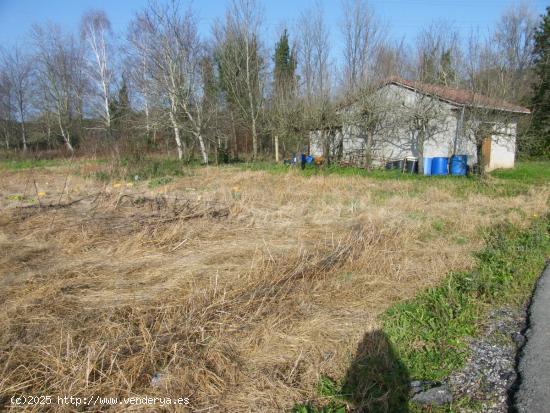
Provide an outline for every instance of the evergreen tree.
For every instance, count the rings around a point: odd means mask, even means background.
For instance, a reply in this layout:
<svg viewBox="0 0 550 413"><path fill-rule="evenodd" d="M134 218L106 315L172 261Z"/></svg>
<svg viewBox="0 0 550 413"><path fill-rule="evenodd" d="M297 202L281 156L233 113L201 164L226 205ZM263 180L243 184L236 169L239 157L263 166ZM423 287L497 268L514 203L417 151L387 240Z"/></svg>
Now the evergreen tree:
<svg viewBox="0 0 550 413"><path fill-rule="evenodd" d="M275 66L274 73L274 92L276 96L287 97L294 92L296 84L296 77L295 73L297 64L295 50L291 50L289 43L288 31L285 29L276 45L274 59Z"/></svg>
<svg viewBox="0 0 550 413"><path fill-rule="evenodd" d="M423 52L422 57L420 71L420 79L422 82L431 84L438 83L438 72L437 65L438 67L437 57L432 50L429 52Z"/></svg>
<svg viewBox="0 0 550 413"><path fill-rule="evenodd" d="M453 67L452 61L451 50L447 49L441 54L439 73L438 80L440 84L447 86L452 86L456 81L456 73Z"/></svg>
<svg viewBox="0 0 550 413"><path fill-rule="evenodd" d="M542 155L550 156L550 7L548 7L546 14L543 16L535 34L535 41L534 54L535 70L538 80L534 86L534 93L532 101L533 112L532 121L532 129L531 144L529 150L530 154L538 156Z"/></svg>
<svg viewBox="0 0 550 413"><path fill-rule="evenodd" d="M110 106L110 111L112 118L112 123L115 130L125 130L125 128L128 118L131 113L131 109L128 88L126 80L124 76L122 78L122 83L118 91L118 97L111 99Z"/></svg>
<svg viewBox="0 0 550 413"><path fill-rule="evenodd" d="M274 62L273 83L273 88L270 112L270 121L274 138L275 154L277 159L279 143L281 143L284 148L290 146L295 147L297 144L298 133L297 132L300 128L301 115L296 94L297 88L297 78L296 71L297 67L296 50L290 47L288 31L285 29L275 46L273 58Z"/></svg>

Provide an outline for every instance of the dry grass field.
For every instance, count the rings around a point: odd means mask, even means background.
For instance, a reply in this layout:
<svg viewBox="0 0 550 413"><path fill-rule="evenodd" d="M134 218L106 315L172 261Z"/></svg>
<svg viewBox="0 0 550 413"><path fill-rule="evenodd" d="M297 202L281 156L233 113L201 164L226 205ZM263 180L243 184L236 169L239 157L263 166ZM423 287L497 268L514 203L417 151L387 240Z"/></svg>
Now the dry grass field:
<svg viewBox="0 0 550 413"><path fill-rule="evenodd" d="M306 177L297 172L279 173L246 170L234 167L192 169L188 175L154 187L146 182L102 181L90 177L100 166L92 162L35 169L0 169L0 356L0 407L9 408L10 395L137 396L189 397L191 411L252 412L287 412L297 403L319 398L316 387L321 376L344 377L362 336L377 329L377 316L391 305L437 283L450 271L471 269L473 252L482 247L484 230L504 220L525 227L532 217L548 213L550 185L541 185L510 193L505 190L507 183L497 178L474 184L463 178L404 180L332 175ZM182 408L119 406L79 407L84 411L189 411ZM25 406L23 411L45 411L45 406ZM52 405L46 410L73 411L66 406Z"/></svg>

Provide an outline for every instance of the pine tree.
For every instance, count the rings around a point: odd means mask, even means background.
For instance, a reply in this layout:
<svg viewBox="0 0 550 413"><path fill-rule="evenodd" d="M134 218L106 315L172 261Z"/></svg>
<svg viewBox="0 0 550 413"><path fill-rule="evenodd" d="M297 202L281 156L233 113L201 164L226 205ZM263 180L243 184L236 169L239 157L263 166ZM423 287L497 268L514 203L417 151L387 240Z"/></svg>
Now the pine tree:
<svg viewBox="0 0 550 413"><path fill-rule="evenodd" d="M535 65L535 72L538 78L534 88L534 94L532 100L533 113L532 120L532 129L531 144L529 150L531 155L541 156L542 155L550 156L550 7L547 7L546 15L543 16L535 35L534 59Z"/></svg>
<svg viewBox="0 0 550 413"><path fill-rule="evenodd" d="M291 50L289 43L288 31L285 29L276 45L274 59L275 66L274 73L274 91L277 96L287 97L294 92L296 84L296 77L295 73L297 64L295 50Z"/></svg>
<svg viewBox="0 0 550 413"><path fill-rule="evenodd" d="M456 81L456 73L453 67L452 60L451 50L447 49L442 53L440 61L440 66L439 70L438 83L447 86L455 85L454 84Z"/></svg>
<svg viewBox="0 0 550 413"><path fill-rule="evenodd" d="M126 130L125 126L131 113L131 109L129 96L127 84L125 77L123 75L122 79L122 83L118 91L118 98L111 99L110 106L110 111L112 118L112 124L115 130L119 131Z"/></svg>
<svg viewBox="0 0 550 413"><path fill-rule="evenodd" d="M422 82L431 84L438 83L438 72L437 65L438 67L437 56L432 52L423 52L422 55L421 65L420 72L420 79Z"/></svg>

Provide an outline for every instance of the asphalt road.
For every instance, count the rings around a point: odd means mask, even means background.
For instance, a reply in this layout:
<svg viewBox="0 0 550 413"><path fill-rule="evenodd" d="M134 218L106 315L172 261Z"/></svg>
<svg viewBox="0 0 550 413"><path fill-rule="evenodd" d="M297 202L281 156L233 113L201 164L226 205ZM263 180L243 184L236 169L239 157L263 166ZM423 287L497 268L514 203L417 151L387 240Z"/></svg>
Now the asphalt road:
<svg viewBox="0 0 550 413"><path fill-rule="evenodd" d="M515 398L515 405L518 412L523 413L550 413L550 264L548 264L537 284L529 312L529 325L526 335L527 340L519 361L519 371L521 379L519 388Z"/></svg>

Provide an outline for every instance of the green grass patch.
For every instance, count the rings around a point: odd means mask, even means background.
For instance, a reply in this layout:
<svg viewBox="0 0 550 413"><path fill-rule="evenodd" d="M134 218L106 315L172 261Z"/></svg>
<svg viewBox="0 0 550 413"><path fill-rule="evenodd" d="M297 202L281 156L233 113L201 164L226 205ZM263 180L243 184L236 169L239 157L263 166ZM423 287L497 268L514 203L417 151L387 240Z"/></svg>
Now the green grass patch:
<svg viewBox="0 0 550 413"><path fill-rule="evenodd" d="M167 183L175 177L192 175L192 169L198 166L185 163L177 159L157 157L142 157L138 159L130 158L116 159L103 165L101 170L94 172L93 176L98 180L107 182L115 179L137 181L152 180L149 184L152 188Z"/></svg>
<svg viewBox="0 0 550 413"><path fill-rule="evenodd" d="M407 196L414 197L422 195L426 189L432 186L447 190L460 199L465 199L473 195L483 195L494 198L511 197L527 194L533 186L548 184L550 180L550 162L540 161L526 161L518 163L515 169L498 170L493 172L489 175L496 179L487 179L474 175L466 177L458 176L424 176L416 174L409 174L396 170L369 170L362 168L332 165L327 167L323 166L307 165L303 170L298 166L292 166L267 162L261 162L245 163L238 166L241 170L264 171L275 174L295 174L306 177L317 176L328 176L333 175L338 176L363 177L378 180L410 181L415 183L413 188L407 192ZM385 196L379 197L375 196L375 200L385 202Z"/></svg>
<svg viewBox="0 0 550 413"><path fill-rule="evenodd" d="M516 167L512 169L504 169L496 170L491 173L492 176L501 179L509 181L517 181L529 184L544 184L550 182L550 161L524 161L522 162L517 162Z"/></svg>
<svg viewBox="0 0 550 413"><path fill-rule="evenodd" d="M487 237L487 245L476 257L476 271L450 274L438 287L431 288L409 301L393 305L382 317L384 330L395 347L397 356L403 362L412 378L431 380L440 380L462 366L468 355L467 338L479 333L478 327L482 322L487 309L495 306L525 303L528 298L550 252L550 216L537 220L528 230L519 230L511 225L502 225L492 231Z"/></svg>
<svg viewBox="0 0 550 413"><path fill-rule="evenodd" d="M314 176L327 176L331 175L344 176L356 176L367 177L386 180L420 180L428 178L414 174L407 174L394 170L372 170L356 167L346 167L335 165L325 166L307 165L303 170L299 165L295 166L286 165L269 162L252 162L242 164L237 167L242 170L261 171L265 171L276 174L295 173L305 177Z"/></svg>
<svg viewBox="0 0 550 413"><path fill-rule="evenodd" d="M7 160L0 161L0 167L10 170L20 170L36 168L54 167L57 166L66 165L70 162L66 159L13 159Z"/></svg>
<svg viewBox="0 0 550 413"><path fill-rule="evenodd" d="M319 394L330 401L319 406L309 404L297 406L295 412L336 412L342 407L350 404L374 412L418 412L423 410L408 401L408 389L406 385L411 379L439 381L463 366L469 354L467 342L469 338L480 334L485 315L492 308L508 305L521 305L527 301L550 253L550 215L535 220L530 227L522 230L510 224L499 225L486 235L486 247L475 256L476 262L475 270L469 272L451 273L437 286L426 290L410 300L393 305L381 316L382 330L376 333L378 338L371 337L364 339L346 376L338 384L323 378L319 385ZM451 412L462 406L476 408L474 401L458 400L451 406L430 410L434 412Z"/></svg>
<svg viewBox="0 0 550 413"><path fill-rule="evenodd" d="M152 189L161 186L165 185L173 181L173 177L169 176L163 176L165 177L154 178L149 181L148 186L148 187Z"/></svg>

